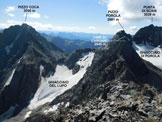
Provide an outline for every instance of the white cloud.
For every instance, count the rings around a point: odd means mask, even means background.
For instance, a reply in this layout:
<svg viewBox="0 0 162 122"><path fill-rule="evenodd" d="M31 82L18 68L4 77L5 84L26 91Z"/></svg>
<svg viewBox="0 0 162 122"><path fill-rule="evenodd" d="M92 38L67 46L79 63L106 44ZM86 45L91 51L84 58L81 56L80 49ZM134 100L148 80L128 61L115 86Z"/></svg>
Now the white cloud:
<svg viewBox="0 0 162 122"><path fill-rule="evenodd" d="M49 28L53 28L53 26L49 24L46 24L38 22L25 22L26 24L30 25L36 29L39 30L48 30ZM20 21L11 20L7 20L7 23L0 23L0 28L7 28L13 25L22 25L24 22Z"/></svg>
<svg viewBox="0 0 162 122"><path fill-rule="evenodd" d="M8 16L12 17L16 16L14 14L10 13L8 13Z"/></svg>
<svg viewBox="0 0 162 122"><path fill-rule="evenodd" d="M0 28L3 29L8 27L8 24L4 23L0 23Z"/></svg>
<svg viewBox="0 0 162 122"><path fill-rule="evenodd" d="M104 5L104 4L108 4L108 0L99 0L99 4Z"/></svg>
<svg viewBox="0 0 162 122"><path fill-rule="evenodd" d="M99 0L102 2L107 4L108 11L109 10L118 10L121 15L120 23L121 22L123 24L128 24L130 22L135 22L144 21L148 20L149 17L144 17L143 13L141 12L144 5L154 5L156 7L157 11L156 17L154 17L155 19L153 20L162 20L161 16L162 10L162 0Z"/></svg>
<svg viewBox="0 0 162 122"><path fill-rule="evenodd" d="M95 30L97 28L93 26L91 26L87 28L90 30Z"/></svg>
<svg viewBox="0 0 162 122"><path fill-rule="evenodd" d="M23 23L20 21L11 20L7 20L7 23L5 23L9 26L14 25L19 25Z"/></svg>
<svg viewBox="0 0 162 122"><path fill-rule="evenodd" d="M11 20L7 20L7 25L6 23L7 27L8 27L12 25L23 25L21 24L25 23L31 26L37 30L47 30L52 28L53 29L54 28L53 25L49 24L46 24L38 22L30 22L32 21L26 22L19 21ZM1 28L1 27L0 26L0 28Z"/></svg>
<svg viewBox="0 0 162 122"><path fill-rule="evenodd" d="M75 26L53 26L52 24L48 24L39 22L33 22L29 21L31 22L25 22L27 24L31 26L37 30L43 30L58 31L67 31L76 32L80 30L80 28ZM12 25L22 25L24 22L20 21L11 20L7 20L7 23L0 23L0 28L7 28Z"/></svg>
<svg viewBox="0 0 162 122"><path fill-rule="evenodd" d="M36 18L34 19L40 18L40 14L35 12L35 13L28 14L28 17L31 18ZM23 15L26 16L26 15L27 14Z"/></svg>
<svg viewBox="0 0 162 122"><path fill-rule="evenodd" d="M129 28L133 31L136 31L137 30L137 26L132 26Z"/></svg>
<svg viewBox="0 0 162 122"><path fill-rule="evenodd" d="M53 29L53 25L50 24L46 24L38 22L26 22L27 24L32 26L33 27L38 30L46 30Z"/></svg>
<svg viewBox="0 0 162 122"><path fill-rule="evenodd" d="M6 8L5 11L7 13L12 12L16 10L14 6L10 6Z"/></svg>
<svg viewBox="0 0 162 122"><path fill-rule="evenodd" d="M50 18L48 16L44 16L45 20L46 19Z"/></svg>
<svg viewBox="0 0 162 122"><path fill-rule="evenodd" d="M133 35L134 34L135 34L138 29L138 27L136 26L130 26L128 30L129 33Z"/></svg>
<svg viewBox="0 0 162 122"><path fill-rule="evenodd" d="M7 22L5 23L0 23L0 28L4 28L2 29L7 28L13 25L21 25L22 23L23 22L12 20L7 20Z"/></svg>

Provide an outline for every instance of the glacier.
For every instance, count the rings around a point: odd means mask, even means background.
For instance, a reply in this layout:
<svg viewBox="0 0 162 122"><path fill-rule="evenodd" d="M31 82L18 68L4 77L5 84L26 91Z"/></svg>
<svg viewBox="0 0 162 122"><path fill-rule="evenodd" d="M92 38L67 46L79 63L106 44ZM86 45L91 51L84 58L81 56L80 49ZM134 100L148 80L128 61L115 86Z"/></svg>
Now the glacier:
<svg viewBox="0 0 162 122"><path fill-rule="evenodd" d="M35 94L28 107L31 110L37 108L37 107L53 100L58 96L62 94L66 91L71 88L79 82L82 77L83 77L86 72L88 67L91 66L93 58L94 58L95 53L91 52L82 57L78 62L77 60L77 64L80 65L80 70L75 74L72 73L72 70L68 69L68 67L64 65L58 65L56 66L56 70L53 76L52 74L50 77L44 78L41 74L44 68L42 64L40 67L41 82L40 85ZM67 87L49 87L49 85L48 81L69 81L67 85Z"/></svg>
<svg viewBox="0 0 162 122"><path fill-rule="evenodd" d="M133 42L133 47L140 57L145 60L148 61L157 67L161 69L162 69L162 48L159 47L161 46L156 47L152 46L149 44L148 43L144 44L137 44ZM141 57L140 51L141 52L142 51L159 51L160 52L159 56L160 54L160 57L155 57L157 58L153 57Z"/></svg>

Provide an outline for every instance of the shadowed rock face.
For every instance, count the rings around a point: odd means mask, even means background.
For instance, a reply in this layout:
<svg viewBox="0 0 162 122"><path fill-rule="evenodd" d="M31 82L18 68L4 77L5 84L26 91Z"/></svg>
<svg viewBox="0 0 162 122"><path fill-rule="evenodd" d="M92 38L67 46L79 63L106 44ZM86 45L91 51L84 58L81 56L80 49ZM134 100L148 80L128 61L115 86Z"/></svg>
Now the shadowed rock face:
<svg viewBox="0 0 162 122"><path fill-rule="evenodd" d="M40 68L41 64L44 68L44 69L42 73L43 76L47 76L50 73L54 73L58 61L65 57L65 55L63 51L62 51L53 44L49 42L47 42L45 38L41 37L39 33L35 31L32 27L25 24L21 25L23 26L12 26L9 28L4 30L2 34L0 36L0 52L3 51L0 55L0 68L0 114L4 113L11 106L17 106L14 113L15 115L20 112L23 108L29 104L29 102L34 95L39 85L40 81ZM13 73L11 73L15 68L15 72L14 72L10 82L8 85L4 86L11 75Z"/></svg>
<svg viewBox="0 0 162 122"><path fill-rule="evenodd" d="M143 28L140 29L133 37L133 41L134 41L138 44L144 43L148 43L156 47L156 46L161 45L162 47L162 27L158 27L153 25L148 25L150 26L147 26Z"/></svg>
<svg viewBox="0 0 162 122"><path fill-rule="evenodd" d="M94 51L96 49L92 49L89 48L85 49L80 49L75 51L68 56L64 62L66 66L67 65L68 68L71 69L72 69L77 61L82 57L83 57L83 54L85 54L91 51Z"/></svg>

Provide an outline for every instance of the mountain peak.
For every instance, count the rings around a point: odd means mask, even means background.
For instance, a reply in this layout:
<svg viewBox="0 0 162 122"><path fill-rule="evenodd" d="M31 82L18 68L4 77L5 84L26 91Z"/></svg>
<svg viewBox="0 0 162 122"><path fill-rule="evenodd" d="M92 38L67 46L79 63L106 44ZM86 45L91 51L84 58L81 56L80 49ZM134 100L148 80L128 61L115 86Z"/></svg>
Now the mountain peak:
<svg viewBox="0 0 162 122"><path fill-rule="evenodd" d="M8 35L7 36L6 38L10 38L10 40L14 40L15 39L11 37L15 37L15 35L19 35L23 33L25 34L29 33L28 32L33 34L36 33L37 33L35 29L31 26L27 24L23 23L22 25L15 25L11 26L3 31L4 35Z"/></svg>
<svg viewBox="0 0 162 122"><path fill-rule="evenodd" d="M155 27L153 26L155 25L151 24L147 27Z"/></svg>
<svg viewBox="0 0 162 122"><path fill-rule="evenodd" d="M28 24L24 23L23 22L22 26L26 27L30 26Z"/></svg>
<svg viewBox="0 0 162 122"><path fill-rule="evenodd" d="M42 72L41 75L44 77L48 76L51 73L55 72L56 66L56 65L59 61L60 60L64 58L65 56L64 52L53 44L49 42L38 33L35 29L30 26L26 24L21 25L23 26L17 25L7 28L2 34L2 36L0 34L0 39L2 38L0 47L0 81L1 81L0 86L0 92L0 106L0 115L8 110L12 105L17 105L15 104L19 105L15 107L15 115L17 114L19 110L28 105L30 101L37 89L41 81L40 75L40 67L44 67ZM8 79L9 75L11 78ZM1 122L1 118L0 116L0 120Z"/></svg>
<svg viewBox="0 0 162 122"><path fill-rule="evenodd" d="M0 60L0 65L1 63L2 62L7 62L12 56L17 55L18 57L24 53L24 51L28 50L28 48L30 49L34 49L41 50L42 53L50 53L47 55L52 55L53 57L53 51L56 50L60 52L62 52L61 49L60 49L53 44L50 43L43 37L32 27L31 26L26 24L22 24L21 26L19 25L15 25L8 28L4 30L0 38L2 38L1 44L0 47L3 51L3 55L5 55L6 56L5 61L1 61ZM6 67L7 63L3 63L3 65L1 65L0 66L0 70ZM57 54L55 54L59 56L56 57L59 57L60 56ZM1 54L0 56L1 58Z"/></svg>
<svg viewBox="0 0 162 122"><path fill-rule="evenodd" d="M111 39L114 40L120 40L121 38L125 40L129 40L128 41L132 40L132 38L130 34L127 34L124 30L120 30L122 31L117 32L113 38Z"/></svg>
<svg viewBox="0 0 162 122"><path fill-rule="evenodd" d="M162 45L162 39L161 41L162 35L161 36L162 31L162 27L155 26L152 24L148 26L142 28L138 31L137 32L133 37L133 41L137 43L135 44L145 44L147 43L151 45L156 47L157 46Z"/></svg>
<svg viewBox="0 0 162 122"><path fill-rule="evenodd" d="M25 23L24 23L20 26L22 27L29 30L30 29L34 29L35 30L33 27Z"/></svg>

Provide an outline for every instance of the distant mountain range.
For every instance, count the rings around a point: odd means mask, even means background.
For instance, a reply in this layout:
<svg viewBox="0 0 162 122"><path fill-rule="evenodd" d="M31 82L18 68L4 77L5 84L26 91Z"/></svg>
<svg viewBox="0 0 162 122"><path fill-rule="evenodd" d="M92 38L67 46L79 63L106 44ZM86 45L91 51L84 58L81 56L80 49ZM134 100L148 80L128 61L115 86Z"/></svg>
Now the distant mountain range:
<svg viewBox="0 0 162 122"><path fill-rule="evenodd" d="M97 34L89 33L75 32L52 32L40 31L40 33L42 33L47 34L51 36L64 38L72 40L78 39L76 40L80 39L78 40L90 41L96 36L104 36L109 40L114 36L110 34L103 34L95 33Z"/></svg>
<svg viewBox="0 0 162 122"><path fill-rule="evenodd" d="M68 39L60 37L57 37L46 34L41 34L42 36L46 38L49 42L52 42L58 47L67 53L71 53L76 50L79 49L93 48L97 48L101 46L96 46L93 42L89 41L86 41L78 39Z"/></svg>

